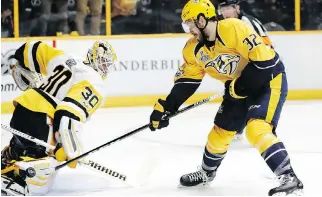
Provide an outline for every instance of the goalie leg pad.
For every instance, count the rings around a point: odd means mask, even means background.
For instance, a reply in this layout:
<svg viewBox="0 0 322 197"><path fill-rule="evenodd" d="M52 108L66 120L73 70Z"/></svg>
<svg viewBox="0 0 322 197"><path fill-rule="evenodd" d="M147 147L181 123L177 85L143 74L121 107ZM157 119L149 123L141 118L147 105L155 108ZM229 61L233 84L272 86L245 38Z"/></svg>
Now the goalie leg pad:
<svg viewBox="0 0 322 197"><path fill-rule="evenodd" d="M11 165L1 170L2 182L2 192L8 195L43 195L49 192L52 187L57 173L56 173L54 169L58 164L56 160L51 157L47 157L39 159L35 159L30 157L20 157L21 161L16 162L12 162ZM32 174L27 175L26 171L32 171Z"/></svg>
<svg viewBox="0 0 322 197"><path fill-rule="evenodd" d="M34 169L35 175L34 177L28 177L27 175L25 180L29 190L30 195L43 195L49 192L53 185L57 173L55 172L54 168L59 164L55 159L51 157L47 157L39 159L35 159L28 157L22 157L23 161L16 162L15 165L19 167L22 171L26 171L30 168Z"/></svg>
<svg viewBox="0 0 322 197"><path fill-rule="evenodd" d="M60 121L58 133L55 133L56 137L56 140L60 143L61 143L68 158L74 158L82 154L82 147L81 142L79 138L80 132L82 131L83 123L77 120L64 116L63 116Z"/></svg>

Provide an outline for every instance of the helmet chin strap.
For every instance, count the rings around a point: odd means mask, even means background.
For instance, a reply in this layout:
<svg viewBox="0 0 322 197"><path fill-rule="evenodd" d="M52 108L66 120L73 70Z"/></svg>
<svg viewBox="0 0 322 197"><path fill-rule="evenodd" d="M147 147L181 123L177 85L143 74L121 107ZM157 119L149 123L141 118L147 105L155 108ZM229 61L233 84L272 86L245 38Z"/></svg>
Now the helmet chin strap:
<svg viewBox="0 0 322 197"><path fill-rule="evenodd" d="M206 23L203 28L200 28L198 25L198 24L196 19L194 22L196 26L200 31L201 32L201 36L199 40L199 43L203 45L207 43L208 42L207 37L204 32L204 29L207 27L208 23L209 20L205 18L206 22ZM199 21L199 17L200 17L199 15L198 19Z"/></svg>

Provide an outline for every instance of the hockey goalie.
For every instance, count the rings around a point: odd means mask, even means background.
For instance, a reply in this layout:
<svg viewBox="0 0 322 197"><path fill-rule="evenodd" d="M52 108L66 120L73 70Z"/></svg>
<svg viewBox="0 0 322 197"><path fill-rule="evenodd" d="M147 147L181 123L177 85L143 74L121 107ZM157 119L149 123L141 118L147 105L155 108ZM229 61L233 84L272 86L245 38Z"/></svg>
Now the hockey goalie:
<svg viewBox="0 0 322 197"><path fill-rule="evenodd" d="M102 104L105 93L104 82L109 70L114 64L116 60L116 55L114 50L110 44L106 41L96 41L88 51L86 60L67 54L63 51L52 47L40 41L38 42L27 42L14 52L17 63L12 69L12 75L18 87L24 92L17 98L13 102L15 109L10 123L10 127L48 143L57 147L54 151L45 148L23 138L14 135L11 139L9 144L1 151L1 165L2 195L45 195L51 188L55 179L56 173L49 170L56 166L61 162L74 158L82 154L82 147L79 133L82 132L82 125L97 109ZM26 176L25 169L30 167L35 168L36 176L31 178ZM75 168L78 162L71 162L68 167Z"/></svg>

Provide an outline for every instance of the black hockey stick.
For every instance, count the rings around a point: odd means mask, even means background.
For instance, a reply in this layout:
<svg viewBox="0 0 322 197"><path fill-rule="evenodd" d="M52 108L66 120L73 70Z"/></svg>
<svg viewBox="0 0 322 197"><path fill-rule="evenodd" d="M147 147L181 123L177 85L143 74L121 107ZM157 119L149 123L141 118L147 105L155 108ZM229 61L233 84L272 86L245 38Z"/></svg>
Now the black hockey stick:
<svg viewBox="0 0 322 197"><path fill-rule="evenodd" d="M74 158L65 162L65 163L55 167L55 171L56 171L77 160L81 159L86 156L95 152L118 141L122 140L139 132L143 130L148 128L150 125L150 123L134 130L121 136L102 145ZM181 109L174 113L165 117L164 119L169 119L174 117L180 114L198 106L208 102L215 99L219 98L225 93L219 93L214 95L197 102Z"/></svg>

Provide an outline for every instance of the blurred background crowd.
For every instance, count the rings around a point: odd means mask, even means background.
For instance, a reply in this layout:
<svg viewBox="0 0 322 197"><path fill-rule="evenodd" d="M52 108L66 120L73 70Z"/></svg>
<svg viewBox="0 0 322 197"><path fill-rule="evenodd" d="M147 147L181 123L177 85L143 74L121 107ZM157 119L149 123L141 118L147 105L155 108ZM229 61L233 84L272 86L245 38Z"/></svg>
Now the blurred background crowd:
<svg viewBox="0 0 322 197"><path fill-rule="evenodd" d="M111 13L109 13L112 20L111 29L112 35L127 34L143 34L166 33L183 33L181 26L181 9L188 0L18 0L19 4L19 31L20 37L27 36L52 36L69 34L70 35L106 35L106 15L105 10L106 2L111 3ZM261 21L268 31L287 31L295 29L295 19L294 0L243 0L240 4L241 8L244 12L257 18ZM322 0L301 0L301 30L322 30ZM13 0L1 0L1 37L14 37L14 15ZM211 0L217 8L221 0Z"/></svg>

